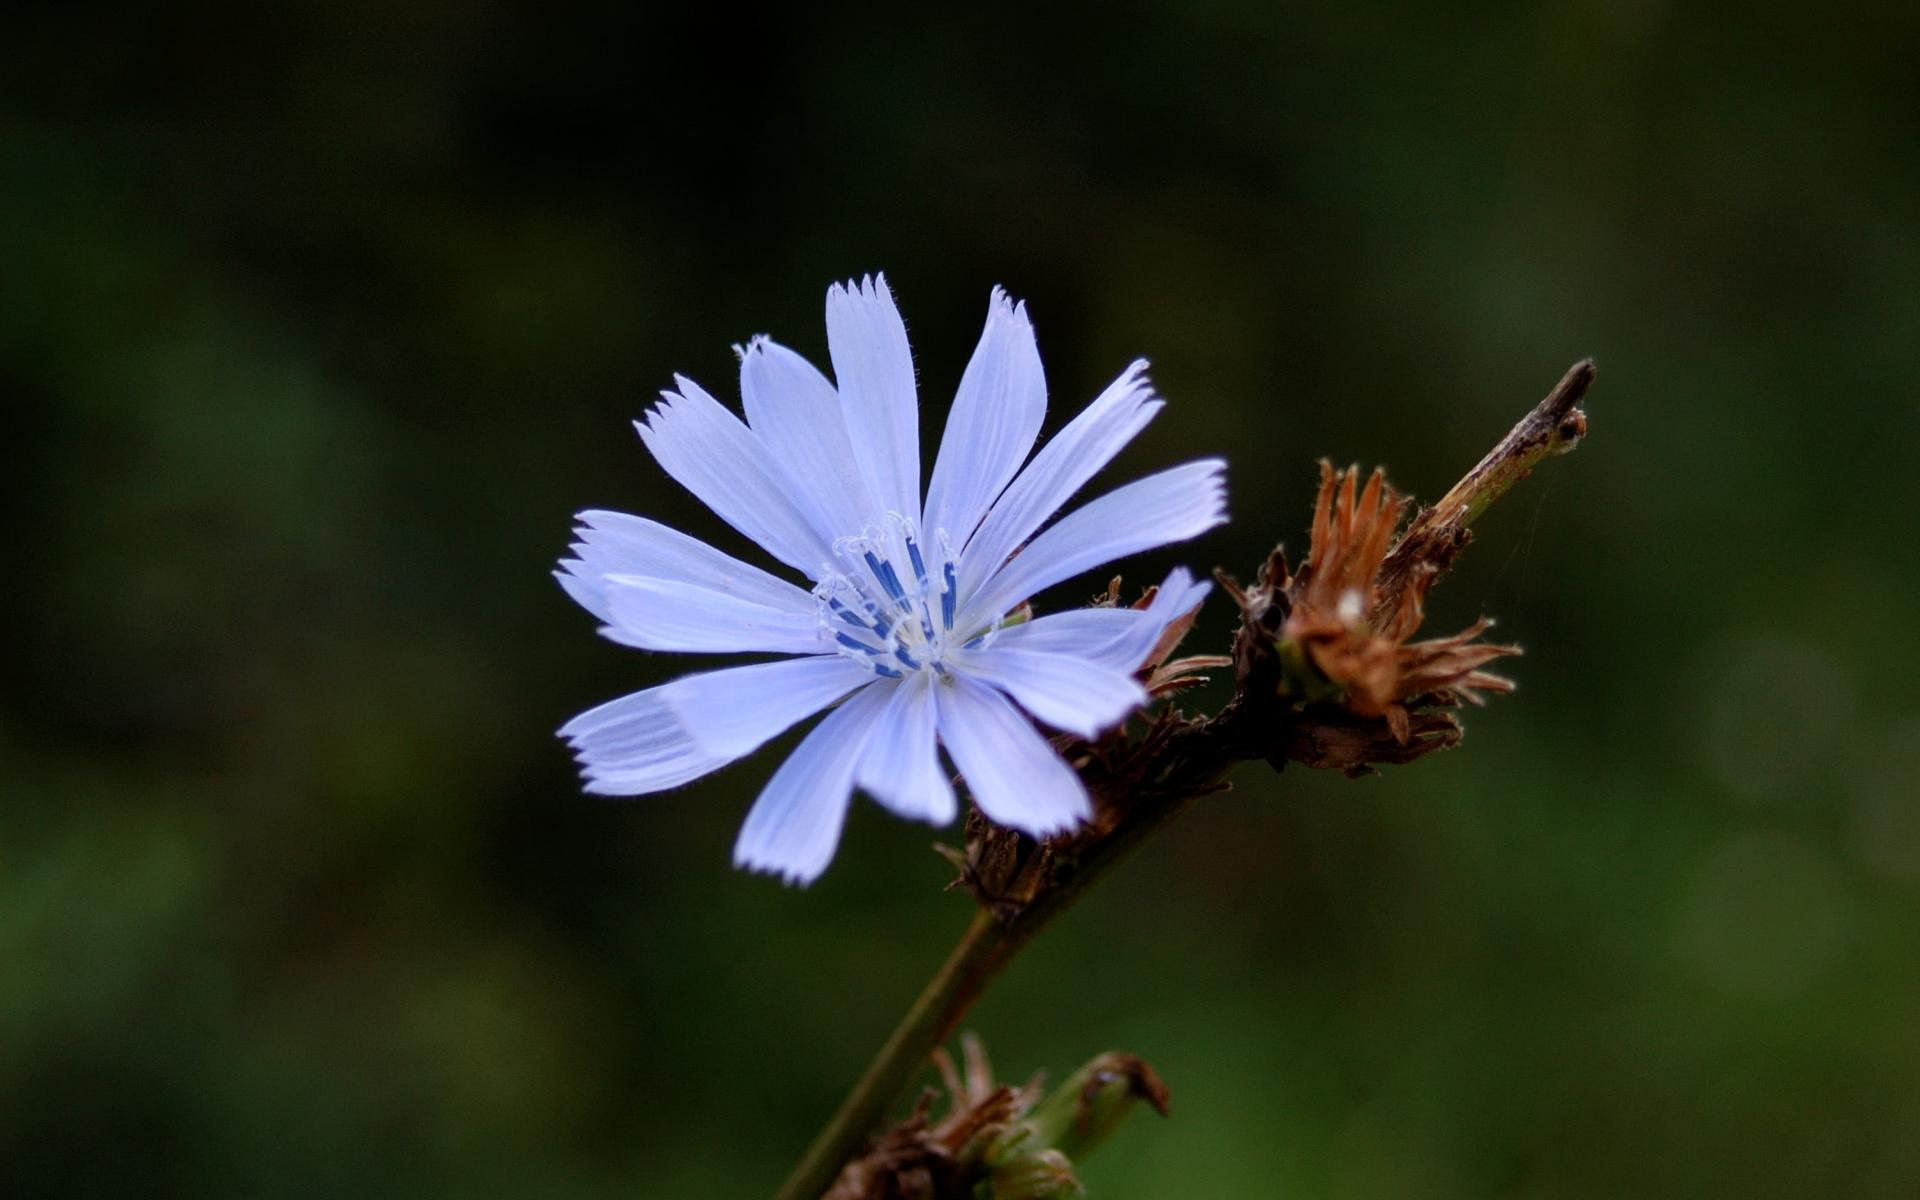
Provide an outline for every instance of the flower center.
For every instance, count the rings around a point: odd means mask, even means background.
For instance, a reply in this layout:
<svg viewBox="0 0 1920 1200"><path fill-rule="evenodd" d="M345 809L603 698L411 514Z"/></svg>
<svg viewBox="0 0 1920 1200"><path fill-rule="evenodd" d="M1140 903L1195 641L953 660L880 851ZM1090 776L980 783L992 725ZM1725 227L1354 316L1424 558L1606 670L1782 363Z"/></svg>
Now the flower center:
<svg viewBox="0 0 1920 1200"><path fill-rule="evenodd" d="M821 629L841 653L869 667L877 675L894 678L925 669L944 674L947 650L961 641L954 633L957 582L953 548L943 531L935 531L930 544L923 543L909 522L892 513L881 528L834 542L835 561L815 586Z"/></svg>

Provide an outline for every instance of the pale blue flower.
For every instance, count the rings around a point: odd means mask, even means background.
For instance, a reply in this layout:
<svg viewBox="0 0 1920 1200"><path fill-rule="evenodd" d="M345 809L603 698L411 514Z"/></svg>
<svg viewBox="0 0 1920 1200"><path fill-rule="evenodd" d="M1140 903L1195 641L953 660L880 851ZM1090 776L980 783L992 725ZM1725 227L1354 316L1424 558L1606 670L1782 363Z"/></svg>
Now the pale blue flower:
<svg viewBox="0 0 1920 1200"><path fill-rule="evenodd" d="M742 757L803 719L833 708L774 774L749 813L734 850L736 864L806 883L829 864L856 786L899 815L942 825L956 816L956 797L938 748L942 746L988 818L1038 837L1069 829L1091 815L1085 787L1032 722L1089 738L1117 724L1148 699L1135 676L1169 622L1198 605L1208 586L1176 568L1147 609L1087 608L1006 624L1007 616L1038 591L1122 556L1196 536L1224 520L1223 462L1205 459L1134 481L1046 524L1161 408L1138 361L1027 462L1045 413L1044 375L1026 310L995 289L982 338L962 378L922 505L917 393L906 332L883 277L829 289L825 313L836 386L798 354L762 336L739 351L746 423L685 377L636 428L661 467L733 527L812 583L805 589L644 517L586 511L558 580L616 642L648 650L786 655L775 661L698 673L597 706L563 726L591 793L630 795L675 788Z"/></svg>

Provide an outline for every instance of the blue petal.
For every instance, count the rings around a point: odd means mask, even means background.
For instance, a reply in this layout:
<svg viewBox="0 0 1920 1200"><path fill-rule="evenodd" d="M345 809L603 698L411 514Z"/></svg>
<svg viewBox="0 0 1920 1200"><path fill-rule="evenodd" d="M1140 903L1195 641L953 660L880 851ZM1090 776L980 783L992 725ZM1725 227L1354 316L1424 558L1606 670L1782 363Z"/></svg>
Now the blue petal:
<svg viewBox="0 0 1920 1200"><path fill-rule="evenodd" d="M926 529L944 531L956 547L963 546L1031 450L1046 413L1046 382L1032 327L1023 305L1014 306L998 287L993 291L985 330L961 380L944 433L927 495Z"/></svg>
<svg viewBox="0 0 1920 1200"><path fill-rule="evenodd" d="M1071 828L1091 816L1091 803L1078 776L1008 699L987 684L956 676L941 694L938 712L939 736L956 763L981 811L994 822L1039 838Z"/></svg>
<svg viewBox="0 0 1920 1200"><path fill-rule="evenodd" d="M905 329L883 275L828 289L826 315L830 354L856 460L874 501L918 524L920 513L920 487L917 398L912 359Z"/></svg>
<svg viewBox="0 0 1920 1200"><path fill-rule="evenodd" d="M838 843L860 758L871 740L888 697L889 684L866 688L828 716L801 743L776 772L751 808L734 847L734 862L741 867L779 875L789 883L806 884L819 876L830 862Z"/></svg>
<svg viewBox="0 0 1920 1200"><path fill-rule="evenodd" d="M874 678L868 670L847 657L831 654L736 667L683 676L659 689L669 708L696 744L708 753L739 757Z"/></svg>
<svg viewBox="0 0 1920 1200"><path fill-rule="evenodd" d="M830 650L821 632L816 604L803 593L805 608L773 608L692 584L627 575L612 575L604 580L611 621L601 632L614 641L646 650L714 653L747 652L814 654Z"/></svg>
<svg viewBox="0 0 1920 1200"><path fill-rule="evenodd" d="M961 561L960 588L962 595L970 594L1150 422L1164 404L1155 398L1144 374L1147 363L1138 360L1036 454L996 501L965 547Z"/></svg>
<svg viewBox="0 0 1920 1200"><path fill-rule="evenodd" d="M814 525L829 542L878 523L884 515L871 498L858 466L839 395L824 375L799 354L764 337L753 339L741 353L741 387L748 422L787 481L792 495L802 503Z"/></svg>
<svg viewBox="0 0 1920 1200"><path fill-rule="evenodd" d="M830 541L795 503L788 484L759 439L741 421L691 380L676 376L679 393L665 392L661 401L636 428L647 447L665 471L722 518L777 559L815 578L820 565L831 559Z"/></svg>
<svg viewBox="0 0 1920 1200"><path fill-rule="evenodd" d="M858 784L881 804L901 816L938 825L948 824L956 816L957 805L953 787L940 761L936 744L936 686L928 673L919 672L895 686L858 770Z"/></svg>
<svg viewBox="0 0 1920 1200"><path fill-rule="evenodd" d="M778 609L809 612L816 606L811 594L692 537L654 521L625 513L591 510L578 514L577 542L571 547L577 557L561 561L558 576L563 587L584 607L604 622L613 620L606 598L606 575L628 574L691 584L741 600Z"/></svg>
<svg viewBox="0 0 1920 1200"><path fill-rule="evenodd" d="M962 603L961 629L986 624L1045 587L1118 558L1160 545L1190 538L1225 521L1223 461L1202 460L1145 477L1092 501L1055 523Z"/></svg>
<svg viewBox="0 0 1920 1200"><path fill-rule="evenodd" d="M1147 693L1128 670L1091 662L1072 654L1005 648L996 643L965 652L954 663L955 671L988 684L1008 694L1036 719L1054 728L1091 738L1116 724L1148 701Z"/></svg>
<svg viewBox="0 0 1920 1200"><path fill-rule="evenodd" d="M586 792L607 795L634 795L658 792L685 784L733 761L739 755L713 754L693 741L665 704L658 686L605 703L575 717L558 731L569 743L582 769Z"/></svg>
<svg viewBox="0 0 1920 1200"><path fill-rule="evenodd" d="M1142 668L1167 626L1200 604L1212 586L1206 581L1195 581L1184 567L1175 567L1157 589L1153 602L1145 609L1119 608L1085 608L1047 615L1003 629L994 635L992 647L1069 655L1131 673Z"/></svg>

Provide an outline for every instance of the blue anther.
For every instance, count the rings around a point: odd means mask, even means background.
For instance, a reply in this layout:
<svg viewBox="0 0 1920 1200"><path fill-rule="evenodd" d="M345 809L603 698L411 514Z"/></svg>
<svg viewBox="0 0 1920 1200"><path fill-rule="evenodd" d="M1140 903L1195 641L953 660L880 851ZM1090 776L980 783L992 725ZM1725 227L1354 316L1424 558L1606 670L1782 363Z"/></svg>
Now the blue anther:
<svg viewBox="0 0 1920 1200"><path fill-rule="evenodd" d="M955 569L951 562L945 565L943 572L944 589L941 597L943 626L951 632L955 616L957 585Z"/></svg>
<svg viewBox="0 0 1920 1200"><path fill-rule="evenodd" d="M904 589L891 563L880 560L869 550L863 553L865 560L870 569L895 602L904 602L906 598Z"/></svg>
<svg viewBox="0 0 1920 1200"><path fill-rule="evenodd" d="M830 598L828 602L830 610L849 623L862 628L873 628L870 624L839 601Z"/></svg>
<svg viewBox="0 0 1920 1200"><path fill-rule="evenodd" d="M881 650L856 639L843 632L835 632L835 640L840 644L863 654L872 655L881 653Z"/></svg>
<svg viewBox="0 0 1920 1200"><path fill-rule="evenodd" d="M905 539L905 544L909 554L914 572L918 583L924 587L927 581L927 574L922 557L916 542L910 537Z"/></svg>

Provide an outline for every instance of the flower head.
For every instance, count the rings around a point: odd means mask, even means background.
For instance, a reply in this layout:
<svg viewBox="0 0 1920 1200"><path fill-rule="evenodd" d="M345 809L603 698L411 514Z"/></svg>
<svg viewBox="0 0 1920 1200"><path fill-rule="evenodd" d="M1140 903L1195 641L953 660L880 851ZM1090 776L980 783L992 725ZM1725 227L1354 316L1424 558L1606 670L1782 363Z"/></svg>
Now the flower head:
<svg viewBox="0 0 1920 1200"><path fill-rule="evenodd" d="M826 316L834 382L792 350L760 336L739 349L745 422L685 377L636 427L660 466L723 519L809 583L804 588L646 518L601 511L580 513L579 541L556 575L614 641L652 651L781 654L775 661L692 674L589 710L563 727L592 793L643 794L677 787L738 759L798 722L831 708L761 791L735 844L735 863L806 883L831 861L851 794L858 787L899 815L942 825L957 813L943 747L988 818L1039 837L1073 827L1091 814L1086 790L1033 722L1089 738L1121 721L1148 697L1134 673L1153 656L1164 631L1198 604L1208 588L1177 568L1145 609L1095 608L1008 622L1030 595L1124 555L1192 537L1224 520L1223 463L1203 460L1140 479L1047 523L1161 409L1138 361L1029 460L1045 411L1045 382L1027 312L995 289L985 330L961 381L922 503L916 382L905 330L883 276L829 289Z"/></svg>

